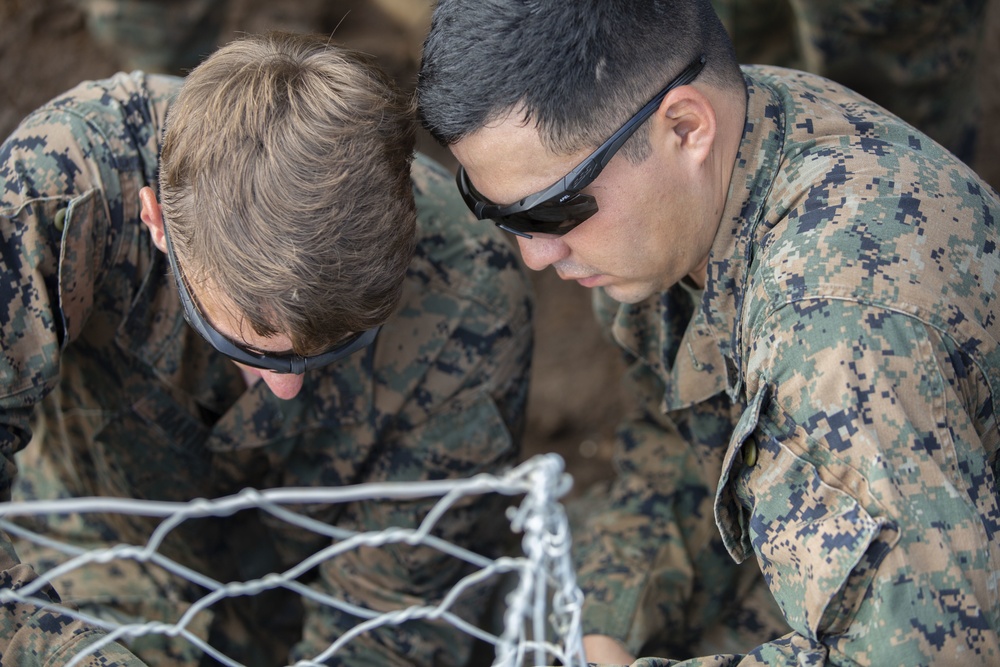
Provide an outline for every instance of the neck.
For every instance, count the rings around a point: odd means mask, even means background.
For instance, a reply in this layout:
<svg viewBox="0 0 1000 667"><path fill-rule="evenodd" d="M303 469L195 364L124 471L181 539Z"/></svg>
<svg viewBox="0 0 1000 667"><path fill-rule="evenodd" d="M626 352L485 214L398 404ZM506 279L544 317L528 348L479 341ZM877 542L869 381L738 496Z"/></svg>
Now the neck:
<svg viewBox="0 0 1000 667"><path fill-rule="evenodd" d="M746 115L746 96L741 92L734 93L722 90L707 92L717 113L717 133L710 166L712 188L709 195L708 206L711 212L706 214L714 218L714 231L712 240L702 261L686 277L701 290L707 282L707 269L709 261L709 253L722 220L729 194L736 161L742 139Z"/></svg>
<svg viewBox="0 0 1000 667"><path fill-rule="evenodd" d="M720 203L719 213L720 219L728 196L746 121L747 100L744 92L719 91L719 156L720 160L718 177L719 189L718 196Z"/></svg>

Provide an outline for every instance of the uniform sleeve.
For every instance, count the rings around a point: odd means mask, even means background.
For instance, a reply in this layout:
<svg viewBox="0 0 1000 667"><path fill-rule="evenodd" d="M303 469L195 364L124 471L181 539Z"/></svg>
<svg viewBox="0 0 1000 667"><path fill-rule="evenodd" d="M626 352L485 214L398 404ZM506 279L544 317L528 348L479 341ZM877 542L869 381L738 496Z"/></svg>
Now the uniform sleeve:
<svg viewBox="0 0 1000 667"><path fill-rule="evenodd" d="M60 109L71 104L70 96L29 116L0 147L0 251L2 255L0 286L0 500L9 502L16 469L13 456L29 443L35 406L58 384L61 349L80 331L93 306L95 285L110 258L114 235L109 230L108 202L101 184L105 173L118 180L109 167L117 162L83 115ZM12 602L3 605L0 617L3 662L27 666L60 664L103 633L58 613ZM33 569L19 562L7 537L1 534L0 580L3 588L19 588L36 577ZM141 665L139 661L121 646L109 645L80 665ZM57 594L48 588L49 597L58 602Z"/></svg>
<svg viewBox="0 0 1000 667"><path fill-rule="evenodd" d="M724 393L686 408L663 412L665 386L653 364L659 359L660 336L647 346L643 341L644 332L653 332L664 317L658 312L642 314L649 306L629 308L626 330L638 332L636 340L618 343L631 350L652 349L640 358L626 352L625 413L616 433L615 476L609 492L593 493L574 503L572 515L586 518L572 525L579 582L584 594L583 633L613 636L637 656L654 646L671 654L685 654L720 617L752 593L753 567L736 568L724 547L714 521L713 502L721 461L737 416ZM595 292L595 311L603 329L610 331L623 308L600 292ZM675 300L670 308L678 314L677 341L681 341L687 322L682 300ZM742 627L775 625L757 614L743 617ZM706 580L714 583L714 588L705 587Z"/></svg>
<svg viewBox="0 0 1000 667"><path fill-rule="evenodd" d="M378 344L383 347L375 368L378 411L387 422L368 464L365 482L465 479L480 473L500 474L517 461L523 429L532 343L530 286L509 245L490 229L456 240L446 224L440 234L425 234L399 310ZM439 605L460 579L477 569L432 547L397 544L352 551L321 565L315 586L323 593L381 611ZM332 657L330 664L457 666L468 663L473 638L444 621L409 621L358 636ZM460 500L438 523L433 535L491 558L500 555L509 532L503 513L510 500L495 493ZM434 501L355 502L338 520L338 525L378 531L389 526L417 527ZM360 622L358 618L326 606L307 606L304 638L293 658L311 658ZM460 597L450 611L476 626L484 621L497 577ZM456 216L454 224L468 224L467 230L479 232L462 204L454 204L440 213ZM437 245L434 258L425 254Z"/></svg>
<svg viewBox="0 0 1000 667"><path fill-rule="evenodd" d="M958 658L964 664L995 664L998 658L995 577L998 549L995 538L998 510L993 468L998 438L989 385L972 359L949 338L914 317L866 305L820 299L789 305L767 319L749 364L766 396L729 459L719 502L735 517L732 543L755 559L793 632L740 655L693 659L682 663L651 659L635 663L644 667L675 664L696 666L768 664L863 665L950 663Z"/></svg>
<svg viewBox="0 0 1000 667"><path fill-rule="evenodd" d="M56 226L65 220L69 197L35 198L11 204L11 190L27 188L16 171L29 168L24 156L12 157L10 151L18 152L15 137L5 145L0 157L4 159L0 182L6 198L0 211L0 234L3 238L2 289L0 293L0 420L0 499L9 501L12 480L16 472L13 455L25 446L30 438L30 422L34 405L52 389L57 379L61 322L58 310L58 263L60 230Z"/></svg>
<svg viewBox="0 0 1000 667"><path fill-rule="evenodd" d="M0 423L0 499L9 499L11 482L16 471L12 457L30 440L30 422L34 406L54 388L59 378L60 351L79 334L93 311L96 289L111 260L119 233L111 228L109 212L114 205L120 217L122 183L135 178L111 168L123 160L115 156L107 138L83 114L61 108L73 104L69 94L57 105L48 106L28 117L0 147L0 247L3 257L0 291Z"/></svg>
<svg viewBox="0 0 1000 667"><path fill-rule="evenodd" d="M21 667L44 667L66 664L89 646L105 636L103 632L55 609L46 609L34 604L10 601L3 604L0 614L0 654L4 663ZM16 591L34 582L37 576L32 568L20 563L10 542L4 534L0 532L0 589ZM86 657L77 663L81 667L144 667L144 663L118 643L110 643L98 649L91 650ZM59 597L49 585L32 594L33 598L59 603Z"/></svg>
<svg viewBox="0 0 1000 667"><path fill-rule="evenodd" d="M652 640L666 650L687 648L735 602L752 573L735 568L716 528L713 515L714 487L712 466L700 455L703 450L724 448L732 428L729 403L723 395L687 410L663 414L660 409L663 393L661 382L646 365L636 361L628 367L625 379L631 413L618 425L615 460L616 475L607 495L599 494L581 501L584 509L576 512L589 518L573 529L579 583L585 595L583 622L584 633L614 636L636 654ZM714 582L714 591L700 584L705 581ZM727 591L723 597L714 593L720 590Z"/></svg>

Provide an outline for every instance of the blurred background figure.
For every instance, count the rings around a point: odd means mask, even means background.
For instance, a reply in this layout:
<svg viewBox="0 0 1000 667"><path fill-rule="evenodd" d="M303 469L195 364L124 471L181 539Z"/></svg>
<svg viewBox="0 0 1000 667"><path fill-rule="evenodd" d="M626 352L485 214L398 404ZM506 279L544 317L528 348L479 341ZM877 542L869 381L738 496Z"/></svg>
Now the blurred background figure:
<svg viewBox="0 0 1000 667"><path fill-rule="evenodd" d="M820 74L837 81L875 101L931 136L967 163L974 164L981 113L977 77L988 0L950 0L933 2L906 0L713 0L713 4L733 39L739 62L781 65Z"/></svg>
<svg viewBox="0 0 1000 667"><path fill-rule="evenodd" d="M117 55L127 70L140 69L149 72L181 74L195 66L216 47L230 4L229 0L77 0L86 17L86 25L95 42L107 51Z"/></svg>
<svg viewBox="0 0 1000 667"><path fill-rule="evenodd" d="M415 72L420 43L430 15L431 0L294 0L278 3L263 3L252 0L73 0L84 14L86 27L93 40L120 63L122 68L183 75L221 44L233 39L238 33L273 29L336 35L341 42L346 31L357 38L352 40L362 50L365 46L382 61L388 58L396 68L395 75Z"/></svg>

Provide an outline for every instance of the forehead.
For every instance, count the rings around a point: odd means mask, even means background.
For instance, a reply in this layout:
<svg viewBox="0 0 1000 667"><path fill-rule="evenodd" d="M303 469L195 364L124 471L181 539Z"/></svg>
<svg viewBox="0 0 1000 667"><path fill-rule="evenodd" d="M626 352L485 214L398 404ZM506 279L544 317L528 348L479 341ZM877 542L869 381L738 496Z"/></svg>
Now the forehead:
<svg viewBox="0 0 1000 667"><path fill-rule="evenodd" d="M511 203L551 185L560 179L588 155L587 150L571 155L558 155L551 152L544 146L538 131L533 124L525 124L519 114L511 113L504 119L493 122L466 136L451 146L451 151L466 171L475 189L492 202L503 205Z"/></svg>

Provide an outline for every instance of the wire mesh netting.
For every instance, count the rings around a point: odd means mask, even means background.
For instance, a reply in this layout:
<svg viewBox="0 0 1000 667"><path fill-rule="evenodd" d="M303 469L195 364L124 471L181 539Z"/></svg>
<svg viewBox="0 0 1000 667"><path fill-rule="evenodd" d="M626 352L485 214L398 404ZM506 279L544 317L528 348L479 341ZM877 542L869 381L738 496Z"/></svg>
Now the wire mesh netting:
<svg viewBox="0 0 1000 667"><path fill-rule="evenodd" d="M235 495L216 499L197 499L183 503L93 497L0 503L0 528L17 540L28 541L65 555L64 560L27 585L17 589L0 588L0 603L28 603L63 613L105 630L107 635L71 658L66 667L73 667L110 642L130 640L152 634L183 638L227 667L242 667L238 662L191 631L192 619L201 611L227 597L254 595L277 589L289 590L314 604L329 605L358 619L356 625L310 659L296 662L296 667L322 664L356 638L374 629L398 626L417 618L442 621L493 647L494 666L551 665L584 666L580 621L582 598L570 557L571 535L561 499L573 484L558 454L537 455L502 475L483 474L465 479L427 482L367 484L338 488L247 489ZM162 554L158 549L169 534L187 521L197 518L227 516L251 508L328 538L330 545L290 569L245 581L219 582ZM397 544L422 545L469 564L473 568L440 601L380 612L326 595L299 580L302 575L326 560L361 547L378 548ZM206 592L181 615L169 621L118 621L48 602L39 592L50 582L58 588L59 577L91 563L138 562L184 578ZM513 535L520 535L520 552L492 558L437 538L432 532L458 502L482 494L499 494L510 498L505 521ZM156 517L160 522L145 544L118 544L107 548L89 549L26 529L24 519L42 515L85 515L95 513ZM378 531L356 532L321 523L294 510L314 504L397 501L435 498L433 508L416 528L387 526ZM501 622L491 629L470 623L451 611L458 600L476 587L505 580Z"/></svg>

